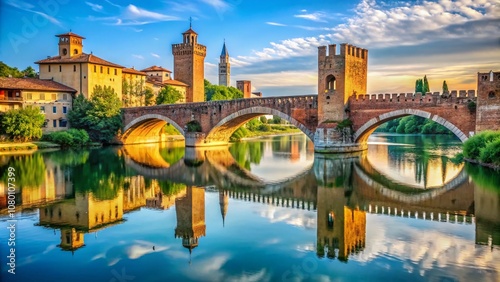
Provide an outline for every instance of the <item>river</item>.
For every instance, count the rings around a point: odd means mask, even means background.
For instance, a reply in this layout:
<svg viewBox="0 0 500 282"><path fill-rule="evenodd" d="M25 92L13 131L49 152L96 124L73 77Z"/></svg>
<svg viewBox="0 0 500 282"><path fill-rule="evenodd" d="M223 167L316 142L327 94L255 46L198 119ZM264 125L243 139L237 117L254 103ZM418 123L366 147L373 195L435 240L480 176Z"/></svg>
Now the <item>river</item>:
<svg viewBox="0 0 500 282"><path fill-rule="evenodd" d="M27 155L0 155L0 243L1 281L330 281L500 281L500 173L474 165L453 163L450 159L460 150L460 142L451 136L432 136L375 134L370 137L368 151L349 155L315 155L312 142L302 134L258 139L233 144L228 148L185 149L182 143L143 144L75 151L40 151ZM8 168L15 169L15 214L9 219L8 196ZM16 246L7 245L13 235ZM15 256L14 265L10 265L12 254L13 247ZM15 265L15 274L7 272ZM9 231L13 223L16 230Z"/></svg>

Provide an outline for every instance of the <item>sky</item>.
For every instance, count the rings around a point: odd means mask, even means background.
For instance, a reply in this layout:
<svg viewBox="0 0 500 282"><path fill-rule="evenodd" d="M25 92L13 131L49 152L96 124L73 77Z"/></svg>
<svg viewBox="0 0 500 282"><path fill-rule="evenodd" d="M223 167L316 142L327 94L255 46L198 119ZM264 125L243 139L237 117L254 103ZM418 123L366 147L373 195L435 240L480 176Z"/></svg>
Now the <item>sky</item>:
<svg viewBox="0 0 500 282"><path fill-rule="evenodd" d="M252 91L260 91L265 96L307 95L317 93L317 46L347 43L369 50L367 94L413 92L416 78L428 77L431 92L441 92L444 79L451 90L476 89L477 72L500 71L500 0L447 0L425 1L418 0L398 1L360 0L350 1L328 0L202 0L128 1L110 0L100 1L40 0L36 1L16 0L0 0L0 61L20 69L32 66L38 70L34 62L59 53L55 35L71 31L85 37L83 50L117 64L138 69L158 65L173 71L173 59L171 45L182 42L182 33L188 29L192 17L192 27L198 34L198 43L206 45L205 77L214 84L218 83L217 67L224 40L230 56L231 68L231 85L236 87L236 80L252 80Z"/></svg>

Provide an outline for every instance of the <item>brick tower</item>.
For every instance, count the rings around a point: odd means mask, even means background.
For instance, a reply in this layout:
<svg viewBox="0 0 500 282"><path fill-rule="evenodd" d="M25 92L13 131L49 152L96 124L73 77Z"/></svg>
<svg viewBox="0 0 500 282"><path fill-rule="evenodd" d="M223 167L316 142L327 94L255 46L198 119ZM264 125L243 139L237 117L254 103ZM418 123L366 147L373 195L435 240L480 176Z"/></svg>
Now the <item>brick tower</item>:
<svg viewBox="0 0 500 282"><path fill-rule="evenodd" d="M205 100L204 87L204 59L206 55L206 46L197 43L197 38L198 34L192 29L191 24L189 29L183 33L183 43L176 44L172 44L172 51L174 58L174 73L175 79L185 83L189 85L186 92L186 102L200 102Z"/></svg>
<svg viewBox="0 0 500 282"><path fill-rule="evenodd" d="M485 130L500 130L500 72L495 72L491 71L488 73L478 73L477 82L477 101L476 133Z"/></svg>
<svg viewBox="0 0 500 282"><path fill-rule="evenodd" d="M345 110L349 96L356 94L365 94L367 86L367 76L368 50L360 48L345 43L340 45L340 54L336 55L336 44L328 45L328 54L325 46L318 47L318 115L319 124L326 121L341 121L347 118Z"/></svg>
<svg viewBox="0 0 500 282"><path fill-rule="evenodd" d="M226 87L230 85L230 68L229 55L226 48L225 42L224 42L222 50L220 57L219 70L219 85L223 86L227 86Z"/></svg>

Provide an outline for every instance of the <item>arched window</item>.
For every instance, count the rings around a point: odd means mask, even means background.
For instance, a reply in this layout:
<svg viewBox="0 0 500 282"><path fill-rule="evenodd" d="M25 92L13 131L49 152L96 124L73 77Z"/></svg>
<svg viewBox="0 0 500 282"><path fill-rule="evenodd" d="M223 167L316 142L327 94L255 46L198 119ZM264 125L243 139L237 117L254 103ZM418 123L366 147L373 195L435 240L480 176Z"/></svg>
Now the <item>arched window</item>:
<svg viewBox="0 0 500 282"><path fill-rule="evenodd" d="M494 96L496 96L494 91L490 91L488 95L488 98L492 99L496 97Z"/></svg>
<svg viewBox="0 0 500 282"><path fill-rule="evenodd" d="M326 89L329 90L336 90L336 80L334 76L333 75L329 75L328 77L327 75L326 82Z"/></svg>
<svg viewBox="0 0 500 282"><path fill-rule="evenodd" d="M75 55L78 54L78 49L74 49L73 52Z"/></svg>

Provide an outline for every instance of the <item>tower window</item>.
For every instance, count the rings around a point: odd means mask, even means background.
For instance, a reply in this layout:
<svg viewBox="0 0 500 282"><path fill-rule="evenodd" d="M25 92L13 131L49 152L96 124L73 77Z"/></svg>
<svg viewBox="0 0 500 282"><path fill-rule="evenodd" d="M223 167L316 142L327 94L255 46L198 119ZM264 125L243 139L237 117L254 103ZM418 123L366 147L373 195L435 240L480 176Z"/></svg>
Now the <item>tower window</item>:
<svg viewBox="0 0 500 282"><path fill-rule="evenodd" d="M62 72L62 67L63 66L59 65L59 71Z"/></svg>
<svg viewBox="0 0 500 282"><path fill-rule="evenodd" d="M78 49L74 49L73 52L74 55L78 54Z"/></svg>
<svg viewBox="0 0 500 282"><path fill-rule="evenodd" d="M51 65L48 65L48 72L51 72Z"/></svg>
<svg viewBox="0 0 500 282"><path fill-rule="evenodd" d="M488 95L488 98L492 99L496 97L494 96L496 96L494 91L490 91Z"/></svg>
<svg viewBox="0 0 500 282"><path fill-rule="evenodd" d="M336 90L336 80L334 76L333 75L329 75L328 77L327 75L326 82L326 89L329 90Z"/></svg>
<svg viewBox="0 0 500 282"><path fill-rule="evenodd" d="M63 55L67 55L67 50L65 47L63 50L62 48L62 53Z"/></svg>
<svg viewBox="0 0 500 282"><path fill-rule="evenodd" d="M76 72L76 66L75 64L73 70L74 68L74 72Z"/></svg>

